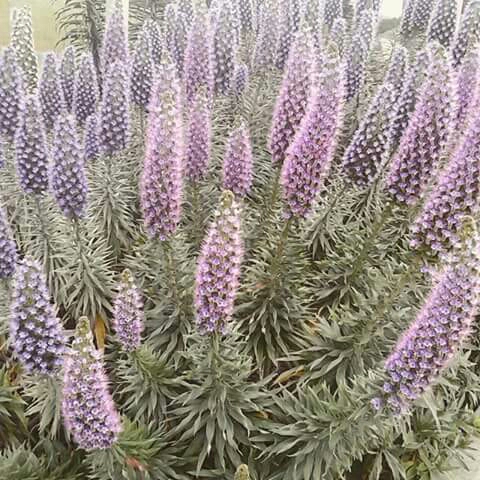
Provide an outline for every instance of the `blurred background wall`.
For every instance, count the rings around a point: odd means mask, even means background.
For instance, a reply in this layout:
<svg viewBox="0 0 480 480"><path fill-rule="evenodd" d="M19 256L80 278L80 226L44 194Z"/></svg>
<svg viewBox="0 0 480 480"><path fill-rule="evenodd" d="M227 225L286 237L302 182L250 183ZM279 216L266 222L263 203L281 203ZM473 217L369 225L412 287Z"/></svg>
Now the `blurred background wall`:
<svg viewBox="0 0 480 480"><path fill-rule="evenodd" d="M43 52L54 49L58 37L58 33L55 26L55 10L62 5L62 0L0 0L0 47L9 44L10 26L10 13L13 8L21 7L28 4L32 9L35 47L39 52ZM399 17L401 13L402 3L400 0L383 0L381 15L386 18ZM106 0L108 6L113 3L113 0ZM124 0L126 6L129 0Z"/></svg>

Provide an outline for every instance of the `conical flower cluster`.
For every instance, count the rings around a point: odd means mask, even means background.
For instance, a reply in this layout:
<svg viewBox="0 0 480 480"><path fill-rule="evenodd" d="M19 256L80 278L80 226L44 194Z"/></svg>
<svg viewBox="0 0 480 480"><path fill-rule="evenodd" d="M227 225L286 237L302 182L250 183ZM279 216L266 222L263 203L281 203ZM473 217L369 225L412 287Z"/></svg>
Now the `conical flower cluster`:
<svg viewBox="0 0 480 480"><path fill-rule="evenodd" d="M332 0L324 2L324 10L323 14L325 23L329 30L334 25L335 20L343 18L343 0Z"/></svg>
<svg viewBox="0 0 480 480"><path fill-rule="evenodd" d="M142 292L136 284L132 273L127 269L122 273L116 296L114 300L112 324L117 338L120 343L123 350L129 352L136 350L141 345L141 336L144 326L144 318Z"/></svg>
<svg viewBox="0 0 480 480"><path fill-rule="evenodd" d="M236 63L234 73L232 81L232 92L236 95L240 95L244 92L247 87L249 83L249 69L245 63Z"/></svg>
<svg viewBox="0 0 480 480"><path fill-rule="evenodd" d="M209 99L213 99L214 83L214 70L213 37L211 31L209 18L205 15L197 14L193 21L192 26L189 32L185 54L184 73L184 81L187 101L192 101L201 89L207 93Z"/></svg>
<svg viewBox="0 0 480 480"><path fill-rule="evenodd" d="M29 257L26 257L17 264L14 277L9 323L12 345L17 357L28 372L47 375L53 375L62 365L65 348L66 338L61 322L57 317L53 306L50 302L50 297L46 284L46 280L39 263Z"/></svg>
<svg viewBox="0 0 480 480"><path fill-rule="evenodd" d="M204 95L199 94L189 105L188 119L186 131L186 139L185 172L188 179L192 182L197 182L205 177L207 173L210 160L212 136L211 125L212 121L211 116L211 111L208 100Z"/></svg>
<svg viewBox="0 0 480 480"><path fill-rule="evenodd" d="M471 48L477 45L480 39L480 3L477 1L472 1L467 4L462 16L460 27L455 38L455 41L452 49L453 59L456 66L460 64L467 53Z"/></svg>
<svg viewBox="0 0 480 480"><path fill-rule="evenodd" d="M254 22L254 8L252 0L238 0L238 6L239 16L241 27L243 32L247 32L253 30Z"/></svg>
<svg viewBox="0 0 480 480"><path fill-rule="evenodd" d="M92 55L87 53L81 57L74 85L73 112L79 125L83 126L88 117L95 113L99 97L98 81Z"/></svg>
<svg viewBox="0 0 480 480"><path fill-rule="evenodd" d="M196 323L200 332L205 334L214 333L226 333L228 325L232 317L235 299L239 284L240 270L243 257L243 242L241 236L240 212L232 193L227 191L222 194L218 209L202 246L197 269L195 287Z"/></svg>
<svg viewBox="0 0 480 480"><path fill-rule="evenodd" d="M286 217L304 218L308 215L323 185L324 178L328 174L337 144L337 139L343 118L343 100L345 96L343 69L337 58L324 58L322 63L323 67L315 82L315 89L307 111L293 142L287 152L281 175Z"/></svg>
<svg viewBox="0 0 480 480"><path fill-rule="evenodd" d="M128 47L127 32L125 27L124 16L122 9L122 2L116 1L115 6L112 12L108 17L103 39L103 48L101 56L103 76L104 76L108 71L112 62L120 62L125 65L128 65L129 56Z"/></svg>
<svg viewBox="0 0 480 480"><path fill-rule="evenodd" d="M52 52L48 52L45 57L42 71L39 83L39 96L43 117L47 131L52 129L58 116L65 110L65 104L59 69L57 63L56 55Z"/></svg>
<svg viewBox="0 0 480 480"><path fill-rule="evenodd" d="M366 113L354 135L350 144L346 150L343 159L343 168L346 172L349 179L358 186L366 187L370 185L387 159L390 152L392 142L391 133L391 126L395 113L404 78L407 62L407 51L402 47L398 47L393 52L390 64L383 83L374 97Z"/></svg>
<svg viewBox="0 0 480 480"><path fill-rule="evenodd" d="M450 60L441 47L433 52L426 80L421 89L415 110L403 135L397 152L393 159L386 183L387 189L397 202L410 205L417 202L430 182L439 165L440 158L449 146L456 112L457 99L455 79Z"/></svg>
<svg viewBox="0 0 480 480"><path fill-rule="evenodd" d="M13 9L11 39L12 47L15 51L17 62L23 73L23 79L25 82L25 88L31 92L37 87L38 67L38 62L34 47L31 9L25 5L22 9Z"/></svg>
<svg viewBox="0 0 480 480"><path fill-rule="evenodd" d="M295 37L296 29L294 16L295 4L294 2L287 0L282 0L279 5L278 12L278 41L276 55L276 64L279 69L283 70L286 64L289 55L290 49Z"/></svg>
<svg viewBox="0 0 480 480"><path fill-rule="evenodd" d="M278 42L277 13L275 8L271 0L269 0L259 5L258 20L258 31L256 37L255 46L253 54L253 60L252 64L255 69L260 70L271 67L275 64L277 43Z"/></svg>
<svg viewBox="0 0 480 480"><path fill-rule="evenodd" d="M145 227L150 236L165 240L174 233L180 220L181 210L183 164L184 158L183 128L181 108L181 91L174 65L165 62L160 66L158 75L152 91L152 97L149 107L148 126L144 164L140 185L140 197Z"/></svg>
<svg viewBox="0 0 480 480"><path fill-rule="evenodd" d="M77 137L76 127L74 119L72 115L68 114L59 117L55 125L52 151L51 191L60 209L67 218L82 218L86 210L88 189L85 169L84 153Z"/></svg>
<svg viewBox="0 0 480 480"><path fill-rule="evenodd" d="M84 157L85 161L93 160L97 158L100 152L98 130L98 120L96 114L91 114L87 119L85 123L84 138Z"/></svg>
<svg viewBox="0 0 480 480"><path fill-rule="evenodd" d="M434 188L427 198L421 213L411 228L413 237L412 245L416 247L426 247L436 252L442 253L449 250L460 241L459 234L466 217L478 215L480 200L480 165L478 161L480 157L480 116L478 112L471 121L466 134L449 162L441 174Z"/></svg>
<svg viewBox="0 0 480 480"><path fill-rule="evenodd" d="M480 87L480 49L476 49L471 51L467 54L458 70L458 102L457 123L460 132L468 120L472 107L476 105L474 101L476 95Z"/></svg>
<svg viewBox="0 0 480 480"><path fill-rule="evenodd" d="M17 260L17 249L7 218L6 214L2 207L0 207L0 280L4 280L10 278L14 273Z"/></svg>
<svg viewBox="0 0 480 480"><path fill-rule="evenodd" d="M106 155L114 155L127 147L130 139L130 120L129 97L129 78L126 65L120 62L116 61L108 69L104 82L104 88L98 117L99 125L99 140L101 152Z"/></svg>
<svg viewBox="0 0 480 480"><path fill-rule="evenodd" d="M337 18L333 23L328 39L330 45L335 46L341 58L344 54L347 41L347 24L344 18Z"/></svg>
<svg viewBox="0 0 480 480"><path fill-rule="evenodd" d="M230 89L236 61L237 47L237 37L235 27L234 9L230 6L229 2L225 2L220 9L218 15L215 27L214 36L214 65L215 91L220 94L224 95L229 93Z"/></svg>
<svg viewBox="0 0 480 480"><path fill-rule="evenodd" d="M413 32L414 18L416 7L418 3L418 0L407 0L405 5L401 19L400 28L400 34L405 37L409 37Z"/></svg>
<svg viewBox="0 0 480 480"><path fill-rule="evenodd" d="M46 137L43 125L39 102L36 95L26 95L21 105L21 111L18 117L18 127L16 131L15 138L16 169L20 184L25 193L38 195L47 193L49 184L49 162Z"/></svg>
<svg viewBox="0 0 480 480"><path fill-rule="evenodd" d="M88 450L102 449L111 447L116 441L121 430L121 422L108 387L108 380L104 370L101 353L95 349L92 334L90 330L89 321L85 316L78 321L72 346L65 359L62 394L63 392L62 409L66 429L72 435L73 439L79 447Z"/></svg>
<svg viewBox="0 0 480 480"><path fill-rule="evenodd" d="M152 59L155 65L160 64L163 52L164 47L164 43L160 26L155 20L148 18L145 22L143 26L143 32L148 36L150 45L150 51Z"/></svg>
<svg viewBox="0 0 480 480"><path fill-rule="evenodd" d="M436 2L436 0L415 0L415 10L413 20L413 25L416 31L420 33L424 33L428 27L430 18Z"/></svg>
<svg viewBox="0 0 480 480"><path fill-rule="evenodd" d="M5 48L0 57L0 135L5 137L12 138L15 133L22 100L24 94L23 75L16 61L14 49L10 48Z"/></svg>
<svg viewBox="0 0 480 480"><path fill-rule="evenodd" d="M223 190L229 190L234 193L236 197L245 197L250 191L253 180L253 164L252 147L249 132L245 123L243 123L231 133L226 150L223 167Z"/></svg>
<svg viewBox="0 0 480 480"><path fill-rule="evenodd" d="M188 26L188 22L184 14L172 3L168 3L164 11L165 21L165 39L167 48L176 66L178 76L182 76L185 55L185 51L187 43Z"/></svg>
<svg viewBox="0 0 480 480"><path fill-rule="evenodd" d="M282 163L286 152L296 133L305 114L312 90L315 67L315 60L311 36L303 32L299 32L290 52L289 58L286 66L280 91L274 110L269 145L273 163Z"/></svg>
<svg viewBox="0 0 480 480"><path fill-rule="evenodd" d="M147 107L150 97L154 73L154 64L151 53L150 37L144 29L139 35L133 55L131 77L131 89L132 99L134 103L142 107Z"/></svg>
<svg viewBox="0 0 480 480"><path fill-rule="evenodd" d="M70 112L72 111L76 68L76 63L75 50L73 46L68 46L64 51L61 63L61 82L66 109Z"/></svg>
<svg viewBox="0 0 480 480"><path fill-rule="evenodd" d="M449 263L437 280L421 310L413 323L400 340L386 361L385 366L387 379L383 386L385 400L388 406L395 410L404 410L434 382L457 352L472 330L472 325L477 312L480 289L480 262L477 238L466 241L460 256Z"/></svg>
<svg viewBox="0 0 480 480"><path fill-rule="evenodd" d="M456 31L459 12L460 4L457 0L438 0L435 5L428 27L427 36L427 41L430 42L436 41L446 48L448 48L452 42Z"/></svg>

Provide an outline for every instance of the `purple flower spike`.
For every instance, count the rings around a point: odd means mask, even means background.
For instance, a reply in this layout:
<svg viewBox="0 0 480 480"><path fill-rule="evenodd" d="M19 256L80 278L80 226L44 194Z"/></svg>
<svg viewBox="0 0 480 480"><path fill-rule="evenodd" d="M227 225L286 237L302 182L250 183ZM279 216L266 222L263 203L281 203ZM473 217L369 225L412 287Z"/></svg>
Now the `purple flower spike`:
<svg viewBox="0 0 480 480"><path fill-rule="evenodd" d="M463 59L469 50L471 48L477 45L480 39L480 3L477 1L473 1L466 5L466 6L462 16L460 27L457 33L453 47L452 52L455 66L460 65Z"/></svg>
<svg viewBox="0 0 480 480"><path fill-rule="evenodd" d="M98 157L100 149L99 148L98 123L97 115L92 113L87 119L85 123L84 142L84 157L85 161L90 161L95 159Z"/></svg>
<svg viewBox="0 0 480 480"><path fill-rule="evenodd" d="M455 78L449 57L442 47L433 47L430 65L428 69L427 78L421 89L415 110L403 135L398 149L392 161L391 167L386 180L386 188L397 202L409 205L416 203L420 198L435 174L442 156L450 146L451 136L454 130L457 100Z"/></svg>
<svg viewBox="0 0 480 480"><path fill-rule="evenodd" d="M63 95L65 100L65 105L68 111L72 112L75 77L76 68L75 51L74 46L68 46L65 50L62 58L61 67L61 83L63 91Z"/></svg>
<svg viewBox="0 0 480 480"><path fill-rule="evenodd" d="M212 36L209 18L205 15L198 14L194 19L188 37L185 54L184 73L184 81L187 101L192 101L201 89L205 90L210 100L213 98L214 84L213 36Z"/></svg>
<svg viewBox="0 0 480 480"><path fill-rule="evenodd" d="M424 33L427 30L432 11L434 8L436 0L415 0L415 10L413 18L413 25L416 31L420 33Z"/></svg>
<svg viewBox="0 0 480 480"><path fill-rule="evenodd" d="M272 156L272 161L277 164L281 164L285 157L285 153L293 139L305 114L312 90L315 67L315 61L312 40L308 33L299 32L290 52L279 95L277 99L273 115L273 119L269 145Z"/></svg>
<svg viewBox="0 0 480 480"><path fill-rule="evenodd" d="M74 87L73 109L78 125L83 126L87 118L91 115L95 113L97 106L99 95L98 82L95 68L92 56L89 52L81 57L77 75L76 75Z"/></svg>
<svg viewBox="0 0 480 480"><path fill-rule="evenodd" d="M342 18L337 18L333 23L329 36L329 44L333 44L337 48L338 52L341 57L344 55L347 38L347 22Z"/></svg>
<svg viewBox="0 0 480 480"><path fill-rule="evenodd" d="M10 278L14 273L17 260L17 249L7 218L5 211L0 206L0 279L2 280Z"/></svg>
<svg viewBox="0 0 480 480"><path fill-rule="evenodd" d="M232 191L237 198L245 197L250 191L253 180L253 164L252 147L249 132L245 123L243 123L230 134L225 154L223 166L223 189Z"/></svg>
<svg viewBox="0 0 480 480"><path fill-rule="evenodd" d="M149 38L150 42L150 50L152 59L155 65L160 64L164 47L164 42L161 31L160 26L158 22L152 19L147 19L143 26L143 30Z"/></svg>
<svg viewBox="0 0 480 480"><path fill-rule="evenodd" d="M133 54L133 62L131 76L131 91L133 103L145 108L148 104L150 97L153 80L154 70L154 65L151 53L150 37L144 29L140 34Z"/></svg>
<svg viewBox="0 0 480 480"><path fill-rule="evenodd" d="M258 32L256 37L255 46L253 54L253 65L255 69L260 70L272 67L275 63L278 38L277 19L278 15L274 5L269 2L265 2L259 5L258 20Z"/></svg>
<svg viewBox="0 0 480 480"><path fill-rule="evenodd" d="M104 81L104 89L99 114L99 139L101 152L106 155L113 155L125 149L128 145L130 137L130 119L129 96L129 78L128 67L124 64L117 61L109 68Z"/></svg>
<svg viewBox="0 0 480 480"><path fill-rule="evenodd" d="M245 91L248 86L249 82L249 70L246 64L242 63L236 64L232 81L232 90L235 95L239 96Z"/></svg>
<svg viewBox="0 0 480 480"><path fill-rule="evenodd" d="M52 152L51 188L53 196L64 215L69 218L80 218L84 216L87 203L87 195L88 189L85 171L85 164L83 151L77 136L75 121L72 115L68 114L58 118L55 125Z"/></svg>
<svg viewBox="0 0 480 480"><path fill-rule="evenodd" d="M120 62L127 65L129 60L128 53L128 47L127 32L125 26L124 15L122 9L122 2L115 2L115 7L108 19L107 19L105 31L103 39L102 62L102 71L104 76L109 69L112 62Z"/></svg>
<svg viewBox="0 0 480 480"><path fill-rule="evenodd" d="M292 44L294 40L296 32L295 17L295 2L288 0L283 0L278 7L278 39L276 55L276 66L281 70L283 70L286 64Z"/></svg>
<svg viewBox="0 0 480 480"><path fill-rule="evenodd" d="M385 363L387 378L383 388L386 405L396 411L407 410L408 406L417 398L434 382L457 352L471 332L478 305L480 281L480 263L477 239L467 241L459 258L450 262L436 282L416 319L397 344Z"/></svg>
<svg viewBox="0 0 480 480"><path fill-rule="evenodd" d="M192 182L197 182L205 177L207 173L210 161L212 132L211 129L211 111L208 100L206 97L199 94L195 100L189 105L188 122L186 132L186 159L185 168L187 178Z"/></svg>
<svg viewBox="0 0 480 480"><path fill-rule="evenodd" d="M407 0L406 5L405 5L401 19L400 28L400 34L405 37L409 37L412 33L413 29L413 21L415 13L416 6L419 0Z"/></svg>
<svg viewBox="0 0 480 480"><path fill-rule="evenodd" d="M92 332L90 331L89 320L85 317L81 317L78 322L71 350L66 356L64 368L62 410L66 429L70 432L74 440L80 448L87 450L103 449L111 447L116 441L121 430L121 421L108 388L108 380L103 367L102 354L94 348Z"/></svg>
<svg viewBox="0 0 480 480"><path fill-rule="evenodd" d="M400 95L401 89L404 84L405 76L407 72L408 66L408 51L404 47L396 45L394 48L391 55L389 66L387 72L383 81L384 85L388 83L393 85L396 90L399 90L396 93L397 99Z"/></svg>
<svg viewBox="0 0 480 480"><path fill-rule="evenodd" d="M480 87L480 50L476 49L468 53L464 58L458 72L458 94L459 106L457 114L457 120L460 131L463 126L464 126L475 103L474 99Z"/></svg>
<svg viewBox="0 0 480 480"><path fill-rule="evenodd" d="M122 273L114 303L112 323L114 330L123 350L129 352L136 350L141 345L141 336L144 326L144 318L142 294L140 290L137 286L134 277L128 269Z"/></svg>
<svg viewBox="0 0 480 480"><path fill-rule="evenodd" d="M49 185L49 163L47 147L46 134L43 128L43 124L39 102L36 95L27 95L23 100L20 113L18 119L18 126L15 137L16 169L20 184L25 193L41 195L47 193Z"/></svg>
<svg viewBox="0 0 480 480"><path fill-rule="evenodd" d="M238 4L239 16L242 30L245 32L251 31L253 28L254 22L253 18L254 8L252 0L239 0Z"/></svg>
<svg viewBox="0 0 480 480"><path fill-rule="evenodd" d="M241 237L240 212L232 193L227 191L222 194L219 207L202 246L197 269L195 287L196 323L201 334L226 333L228 324L231 320L239 283L240 270L243 257L243 242Z"/></svg>
<svg viewBox="0 0 480 480"><path fill-rule="evenodd" d="M46 54L42 71L39 83L39 96L43 117L47 131L52 129L58 116L65 110L65 104L59 69L58 69L56 56L52 51Z"/></svg>
<svg viewBox="0 0 480 480"><path fill-rule="evenodd" d="M12 299L10 310L10 336L16 356L28 372L46 375L53 375L62 366L65 349L66 337L61 322L57 317L53 306L50 302L50 297L46 284L46 280L39 263L26 256L16 267L13 284Z"/></svg>
<svg viewBox="0 0 480 480"><path fill-rule="evenodd" d="M10 48L5 48L0 58L0 135L7 137L11 139L14 135L17 127L17 123L21 105L21 101L24 95L24 86L22 72L16 61L14 49Z"/></svg>
<svg viewBox="0 0 480 480"><path fill-rule="evenodd" d="M181 211L183 162L184 155L181 91L174 64L163 62L159 68L159 72L153 87L151 101L149 107L148 124L144 164L140 184L140 198L145 227L150 236L165 240L174 233L180 220Z"/></svg>
<svg viewBox="0 0 480 480"><path fill-rule="evenodd" d="M427 36L427 41L430 42L436 41L446 48L450 46L456 31L459 12L459 7L460 3L456 0L438 0L434 7L428 27Z"/></svg>
<svg viewBox="0 0 480 480"><path fill-rule="evenodd" d="M321 72L315 81L315 89L307 111L293 142L287 152L281 175L286 217L305 218L311 210L313 204L322 188L324 179L329 171L336 147L338 134L342 123L345 92L343 69L337 58L323 58Z"/></svg>
<svg viewBox="0 0 480 480"><path fill-rule="evenodd" d="M176 65L177 71L177 75L181 77L183 70L183 66L187 41L188 27L188 22L183 13L172 3L168 3L164 11L165 25L165 35L166 45L171 57Z"/></svg>
<svg viewBox="0 0 480 480"><path fill-rule="evenodd" d="M324 2L324 21L329 30L331 28L336 20L343 18L343 0L332 0Z"/></svg>

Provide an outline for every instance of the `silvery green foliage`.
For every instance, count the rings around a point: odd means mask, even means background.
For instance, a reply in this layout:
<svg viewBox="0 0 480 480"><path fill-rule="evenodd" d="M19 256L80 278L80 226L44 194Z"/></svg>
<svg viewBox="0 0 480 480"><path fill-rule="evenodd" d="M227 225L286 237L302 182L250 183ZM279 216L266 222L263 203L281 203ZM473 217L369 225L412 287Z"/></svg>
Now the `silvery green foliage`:
<svg viewBox="0 0 480 480"><path fill-rule="evenodd" d="M65 50L62 57L60 71L61 78L61 82L66 109L70 112L72 111L75 77L76 70L77 66L76 61L76 52L74 46L68 46Z"/></svg>
<svg viewBox="0 0 480 480"><path fill-rule="evenodd" d="M443 46L447 48L450 46L453 41L457 26L460 6L458 0L438 0L435 4L429 22L427 34L427 41L430 42L437 41Z"/></svg>
<svg viewBox="0 0 480 480"><path fill-rule="evenodd" d="M460 25L456 35L452 50L453 58L455 65L461 64L469 49L476 48L480 38L480 3L476 1L471 1L466 7L462 15Z"/></svg>
<svg viewBox="0 0 480 480"><path fill-rule="evenodd" d="M37 85L38 67L38 63L37 56L34 49L32 19L30 7L24 6L22 9L14 9L12 16L12 31L11 35L12 45L15 51L17 62L22 70L26 87L28 91L33 92Z"/></svg>

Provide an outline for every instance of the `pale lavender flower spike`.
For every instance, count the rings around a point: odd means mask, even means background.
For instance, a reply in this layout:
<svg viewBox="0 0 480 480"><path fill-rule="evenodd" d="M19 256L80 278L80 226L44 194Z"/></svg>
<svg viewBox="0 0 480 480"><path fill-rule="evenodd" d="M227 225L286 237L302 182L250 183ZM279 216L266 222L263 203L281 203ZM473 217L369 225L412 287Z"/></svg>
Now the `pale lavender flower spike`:
<svg viewBox="0 0 480 480"><path fill-rule="evenodd" d="M77 122L80 126L84 125L87 118L91 115L95 113L98 104L99 94L98 81L92 55L87 53L82 56L80 60L77 74L75 78L73 100L73 106L72 110L75 115Z"/></svg>
<svg viewBox="0 0 480 480"><path fill-rule="evenodd" d="M14 273L17 260L17 249L7 217L6 213L2 207L0 207L0 280L9 279Z"/></svg>

